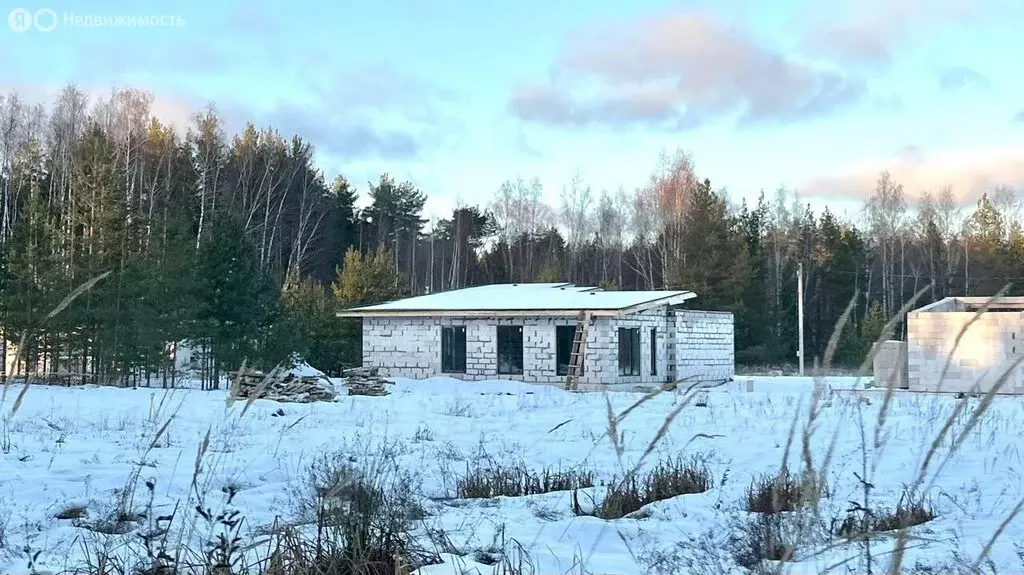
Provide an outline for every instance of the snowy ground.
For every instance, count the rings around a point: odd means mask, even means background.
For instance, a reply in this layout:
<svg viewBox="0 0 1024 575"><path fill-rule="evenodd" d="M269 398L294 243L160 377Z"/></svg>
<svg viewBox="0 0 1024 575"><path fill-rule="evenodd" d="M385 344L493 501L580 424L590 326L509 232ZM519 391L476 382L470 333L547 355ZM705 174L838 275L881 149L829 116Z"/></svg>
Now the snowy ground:
<svg viewBox="0 0 1024 575"><path fill-rule="evenodd" d="M753 476L779 469L796 415L802 430L813 387L809 378L754 378L754 392L746 392L746 377L707 394L706 406L683 408L649 458L706 453L717 485L705 494L682 496L651 504L647 518L609 521L572 515L568 493L488 500L451 501L457 478L479 458L534 468L585 466L596 471L599 481L609 481L639 459L681 397L666 393L641 406L619 424L621 454L607 437L608 400L618 413L642 396L637 393L570 393L551 387L499 381L466 383L444 378L422 381L399 380L387 398L341 397L336 403L303 405L258 401L243 415L243 404L227 405L224 392L32 387L14 417L0 428L0 513L0 573L26 573L32 555L37 568L58 571L79 560L84 549L103 538L54 515L82 505L90 517L104 514L137 473L138 483L154 480L154 508L168 510L189 499L196 452L209 430L209 447L197 488L211 494L229 485L240 489L233 503L244 512L246 531L259 532L277 521L291 521L292 496L311 462L324 453L348 453L355 462L385 445L398 445L393 457L422 480L418 488L428 511L427 526L444 529L462 558L447 554L448 563L425 569L430 575L493 570L472 561L474 551L515 540L528 551L536 573L645 573L656 557L676 557L724 550L731 524L746 515L740 502ZM943 467L952 440L943 441L925 486L940 517L914 530L925 540L912 543L904 566L970 564L1023 496L1024 398L1001 397L994 404ZM810 446L818 465L838 429L834 459L827 475L834 496L823 503L823 517L842 517L852 501L862 501L860 475L865 448L874 505L893 507L904 487L915 479L922 456L959 400L949 396L898 394L885 421L877 451L873 446L881 402L876 393L867 402L854 393L828 394ZM1024 542L1024 526L1011 521L989 555L998 573L1021 573L1015 542ZM857 572L858 547L840 545L825 554L788 565L791 572L819 573L828 565L855 558L833 572ZM836 388L853 388L853 379L833 378L826 383ZM951 430L954 437L968 425L969 414L959 417ZM889 543L882 539L872 551L883 560ZM149 445L167 420L171 422L152 449ZM14 399L9 392L1 411L9 413ZM799 439L790 458L799 467ZM146 500L144 487L135 497Z"/></svg>

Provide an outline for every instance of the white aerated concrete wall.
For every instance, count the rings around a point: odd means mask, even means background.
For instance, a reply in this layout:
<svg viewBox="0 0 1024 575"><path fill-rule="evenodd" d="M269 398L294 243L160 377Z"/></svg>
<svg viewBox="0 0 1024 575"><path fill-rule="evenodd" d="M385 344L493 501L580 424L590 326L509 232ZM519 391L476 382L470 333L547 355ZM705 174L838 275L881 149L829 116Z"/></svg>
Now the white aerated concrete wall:
<svg viewBox="0 0 1024 575"><path fill-rule="evenodd" d="M676 311L675 324L676 339L675 344L676 378L686 385L696 382L730 380L735 376L734 345L734 321L732 313L689 310Z"/></svg>
<svg viewBox="0 0 1024 575"><path fill-rule="evenodd" d="M447 326L466 326L466 373L444 375L473 380L502 378L541 383L562 383L566 377L556 373L556 326L575 326L575 318L536 317L491 319L411 317L363 318L363 366L378 367L384 377L404 377L419 379L441 374L441 328ZM660 384L676 378L675 358L683 357L685 372L708 380L733 376L732 315L687 311L677 312L684 318L682 324L663 307L623 317L596 317L589 328L582 384ZM499 324L523 326L523 375L497 374L496 328ZM640 328L641 372L636 376L620 376L618 362L618 332L619 328ZM651 374L650 329L656 329L655 374ZM681 347L677 338L686 329L710 329L707 335L687 335Z"/></svg>
<svg viewBox="0 0 1024 575"><path fill-rule="evenodd" d="M500 378L517 379L530 382L557 383L566 378L556 374L555 337L556 326L575 326L574 318L516 318L490 319L409 317L387 318L383 317L363 319L363 365L379 367L382 375L419 379L441 374L441 327L464 326L466 330L466 373L445 374L458 378L476 380ZM523 327L523 375L497 374L497 329L498 325L518 325ZM585 360L585 381L600 383L604 375L601 343L606 339L601 326L607 327L607 318L599 318L588 332L588 347Z"/></svg>
<svg viewBox="0 0 1024 575"><path fill-rule="evenodd" d="M875 354L873 360L873 370L874 386L879 387L893 386L895 388L906 389L910 386L907 373L907 343L894 339L871 345Z"/></svg>
<svg viewBox="0 0 1024 575"><path fill-rule="evenodd" d="M907 317L908 361L908 378L910 391L986 392L991 389L1005 373L1010 372L999 393L1024 393L1024 379L1021 375L1024 361L1014 366L1024 352L1023 330L1024 313L1009 311L991 311L980 313L959 311L922 311L909 313ZM949 365L944 377L943 372L948 360ZM959 345L955 342L962 331Z"/></svg>

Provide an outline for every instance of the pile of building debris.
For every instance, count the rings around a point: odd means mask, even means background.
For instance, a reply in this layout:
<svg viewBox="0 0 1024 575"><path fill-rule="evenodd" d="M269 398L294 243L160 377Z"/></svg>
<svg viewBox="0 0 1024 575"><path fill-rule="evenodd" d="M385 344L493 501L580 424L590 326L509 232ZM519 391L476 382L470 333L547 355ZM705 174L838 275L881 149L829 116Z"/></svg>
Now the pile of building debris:
<svg viewBox="0 0 1024 575"><path fill-rule="evenodd" d="M244 369L228 374L231 396L236 399L247 399L252 398L294 403L308 403L320 401L333 401L338 395L329 379L321 372L301 361L293 361L291 366L277 368L268 373L250 369Z"/></svg>
<svg viewBox="0 0 1024 575"><path fill-rule="evenodd" d="M386 385L394 383L380 376L379 377L377 368L371 367L362 367L343 371L345 382L349 395L376 396L384 396L389 394Z"/></svg>

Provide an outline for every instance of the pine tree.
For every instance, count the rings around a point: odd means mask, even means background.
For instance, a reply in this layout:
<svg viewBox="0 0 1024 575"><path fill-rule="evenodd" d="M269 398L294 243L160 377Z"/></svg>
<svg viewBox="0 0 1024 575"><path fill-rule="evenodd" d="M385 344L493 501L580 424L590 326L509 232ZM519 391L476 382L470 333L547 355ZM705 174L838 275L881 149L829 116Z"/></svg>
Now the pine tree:
<svg viewBox="0 0 1024 575"><path fill-rule="evenodd" d="M752 274L746 245L741 234L736 232L742 227L729 214L726 199L712 190L710 181L706 180L697 186L688 204L681 233L683 252L682 259L674 269L671 285L700 294L702 305L705 309L743 313L743 294Z"/></svg>
<svg viewBox="0 0 1024 575"><path fill-rule="evenodd" d="M871 302L866 318L861 325L860 334L861 350L862 356L866 356L870 352L872 344L875 344L882 335L887 322L881 304L876 300Z"/></svg>
<svg viewBox="0 0 1024 575"><path fill-rule="evenodd" d="M311 365L327 373L339 373L346 363L346 346L350 346L346 339L341 320L336 315L337 310L334 300L322 284L311 278L304 278L282 292L282 302L287 315L287 327L274 334L276 338L289 342L287 347L297 353Z"/></svg>
<svg viewBox="0 0 1024 575"><path fill-rule="evenodd" d="M855 231L845 226L826 208L817 222L818 238L813 266L817 269L817 294L813 301L812 312L813 319L811 329L818 334L813 352L815 356L822 357L842 314L857 293L857 280L864 256L862 243ZM863 358L858 356L862 351L857 336L857 315L855 307L840 335L839 344L833 361L845 365L858 365ZM854 301L855 306L860 302Z"/></svg>
<svg viewBox="0 0 1024 575"><path fill-rule="evenodd" d="M363 306L398 299L405 296L407 290L403 276L395 271L392 258L387 250L379 249L365 257L354 249L349 249L345 256L345 262L332 289L336 299L339 303L348 307Z"/></svg>
<svg viewBox="0 0 1024 575"><path fill-rule="evenodd" d="M45 352L45 341L47 332L43 330L43 319L59 303L62 281L59 262L54 255L51 242L54 236L48 210L39 186L30 186L23 216L15 225L11 237L4 246L3 259L4 278L0 293L0 316L4 321L5 337L14 342L21 342L24 338L25 347L19 350L22 360L30 370L37 368L37 362ZM45 328L53 329L57 322L52 322Z"/></svg>
<svg viewBox="0 0 1024 575"><path fill-rule="evenodd" d="M217 212L213 218L210 239L201 245L198 258L197 298L199 305L198 330L210 343L218 364L216 372L235 369L245 361L265 367L287 356L287 352L273 349L266 338L268 330L277 318L278 287L260 270L257 249L244 233L244 227L234 216L226 212Z"/></svg>
<svg viewBox="0 0 1024 575"><path fill-rule="evenodd" d="M771 329L774 324L774 308L764 303L768 301L769 267L763 260L764 254L763 244L769 213L769 207L762 191L756 209L748 210L744 202L739 218L738 228L744 240L750 269L750 279L745 283L742 297L743 303L743 311L735 316L735 332L736 348L741 351L739 359L748 364L769 364L771 360L770 355Z"/></svg>
<svg viewBox="0 0 1024 575"><path fill-rule="evenodd" d="M968 295L996 293L1006 285L1007 280L996 278L1012 276L1014 268L1011 246L1007 243L1007 225L1004 216L987 194L982 194L977 203L977 207L965 223L965 241L970 252L969 259L970 291Z"/></svg>
<svg viewBox="0 0 1024 575"><path fill-rule="evenodd" d="M342 308L365 306L401 298L408 294L404 277L394 269L390 254L381 247L371 255L364 256L354 249L350 249L345 253L344 265L339 271L337 278L332 287L335 303ZM340 333L344 346L341 363L346 366L355 366L360 364L361 336L361 322L357 319L348 319L341 322Z"/></svg>
<svg viewBox="0 0 1024 575"><path fill-rule="evenodd" d="M335 253L339 256L334 267L341 266L344 255L348 249L359 245L358 215L355 205L357 198L356 188L343 176L339 175L334 180L331 187L330 194L334 208L336 220L334 228Z"/></svg>
<svg viewBox="0 0 1024 575"><path fill-rule="evenodd" d="M497 231L491 214L473 206L454 209L451 219L443 219L437 222L434 240L442 250L441 262L447 269L447 277L443 278L443 285L450 289L455 289L472 285L478 270L477 252L482 246L485 239Z"/></svg>

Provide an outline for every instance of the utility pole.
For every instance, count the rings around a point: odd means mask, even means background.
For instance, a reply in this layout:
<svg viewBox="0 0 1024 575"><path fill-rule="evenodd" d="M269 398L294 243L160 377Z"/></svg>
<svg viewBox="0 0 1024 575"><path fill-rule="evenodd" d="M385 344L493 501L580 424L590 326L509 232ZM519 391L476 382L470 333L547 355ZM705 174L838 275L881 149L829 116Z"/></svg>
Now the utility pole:
<svg viewBox="0 0 1024 575"><path fill-rule="evenodd" d="M799 375L804 377L804 331L803 292L803 270L802 261L798 265L798 280L797 284L798 310L798 334L799 340L798 345L799 367Z"/></svg>

